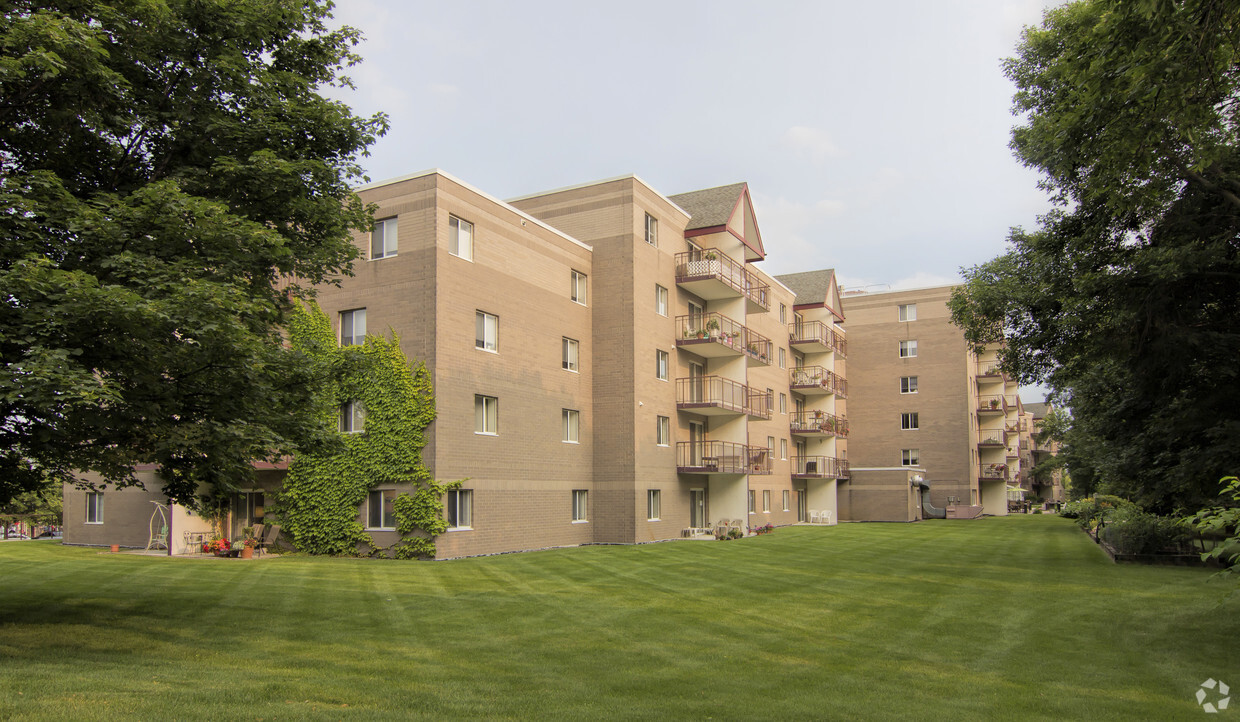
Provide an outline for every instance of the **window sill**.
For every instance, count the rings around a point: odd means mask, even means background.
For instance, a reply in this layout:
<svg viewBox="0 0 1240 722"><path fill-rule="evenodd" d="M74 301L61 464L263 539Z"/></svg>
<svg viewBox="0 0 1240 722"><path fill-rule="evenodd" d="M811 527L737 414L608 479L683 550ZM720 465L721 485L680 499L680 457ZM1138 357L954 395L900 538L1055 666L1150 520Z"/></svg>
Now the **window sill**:
<svg viewBox="0 0 1240 722"><path fill-rule="evenodd" d="M661 518L656 517L654 518L648 518L647 521L650 522L657 522L661 521Z"/></svg>
<svg viewBox="0 0 1240 722"><path fill-rule="evenodd" d="M574 445L578 445L581 443L578 441L562 440L562 443L567 444Z"/></svg>
<svg viewBox="0 0 1240 722"><path fill-rule="evenodd" d="M83 523L89 525L102 525L105 523L101 521L87 521Z"/></svg>
<svg viewBox="0 0 1240 722"><path fill-rule="evenodd" d="M450 250L448 255L459 258L465 261L473 263L472 255L467 257L459 254L453 253Z"/></svg>
<svg viewBox="0 0 1240 722"><path fill-rule="evenodd" d="M472 531L474 527L468 526L462 527L450 527L445 530L447 532L468 531Z"/></svg>
<svg viewBox="0 0 1240 722"><path fill-rule="evenodd" d="M396 532L398 528L394 527L366 527L363 531L370 532Z"/></svg>
<svg viewBox="0 0 1240 722"><path fill-rule="evenodd" d="M499 435L495 432L487 432L475 431L475 435L489 436L493 437Z"/></svg>
<svg viewBox="0 0 1240 722"><path fill-rule="evenodd" d="M484 347L480 347L476 345L475 348L476 350L498 355L498 349L488 349Z"/></svg>
<svg viewBox="0 0 1240 722"><path fill-rule="evenodd" d="M397 256L397 253L392 253L387 255L375 257L368 258L367 261L370 262L392 258Z"/></svg>
<svg viewBox="0 0 1240 722"><path fill-rule="evenodd" d="M584 524L588 523L588 520L575 520L571 522L574 524Z"/></svg>

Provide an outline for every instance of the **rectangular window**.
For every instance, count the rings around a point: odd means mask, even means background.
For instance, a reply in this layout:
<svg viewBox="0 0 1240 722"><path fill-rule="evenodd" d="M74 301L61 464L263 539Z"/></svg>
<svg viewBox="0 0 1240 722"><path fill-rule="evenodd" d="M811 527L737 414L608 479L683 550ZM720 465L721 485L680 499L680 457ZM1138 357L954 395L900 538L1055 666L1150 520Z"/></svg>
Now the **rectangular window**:
<svg viewBox="0 0 1240 722"><path fill-rule="evenodd" d="M670 446L670 417L664 416L657 416L656 443L661 446Z"/></svg>
<svg viewBox="0 0 1240 722"><path fill-rule="evenodd" d="M787 308L785 304L781 303L779 305L779 322L782 324L787 324L786 315Z"/></svg>
<svg viewBox="0 0 1240 722"><path fill-rule="evenodd" d="M901 358L909 358L917 356L917 340L906 340L899 342L899 354Z"/></svg>
<svg viewBox="0 0 1240 722"><path fill-rule="evenodd" d="M782 510L786 512L790 510L790 490L782 490Z"/></svg>
<svg viewBox="0 0 1240 722"><path fill-rule="evenodd" d="M656 219L648 213L645 216L645 241L649 244L657 247L657 219Z"/></svg>
<svg viewBox="0 0 1240 722"><path fill-rule="evenodd" d="M658 314L664 316L668 316L668 289L660 285L656 284L655 309Z"/></svg>
<svg viewBox="0 0 1240 722"><path fill-rule="evenodd" d="M450 215L449 226L449 253L467 260L472 260L474 227L472 223Z"/></svg>
<svg viewBox="0 0 1240 722"><path fill-rule="evenodd" d="M916 304L906 304L902 305L898 305L898 320L901 322L910 322L916 320L917 314Z"/></svg>
<svg viewBox="0 0 1240 722"><path fill-rule="evenodd" d="M379 259L397 255L397 219L393 217L376 221L372 229L371 240L371 260Z"/></svg>
<svg viewBox="0 0 1240 722"><path fill-rule="evenodd" d="M588 506L588 494L587 490L572 490L572 518L573 522L583 522L587 520Z"/></svg>
<svg viewBox="0 0 1240 722"><path fill-rule="evenodd" d="M919 449L902 449L902 466L915 466L919 465Z"/></svg>
<svg viewBox="0 0 1240 722"><path fill-rule="evenodd" d="M781 460L788 460L788 439L780 439Z"/></svg>
<svg viewBox="0 0 1240 722"><path fill-rule="evenodd" d="M461 489L448 491L445 511L449 529L467 529L472 528L472 490Z"/></svg>
<svg viewBox="0 0 1240 722"><path fill-rule="evenodd" d="M476 314L476 348L497 353L498 341L498 316L478 310Z"/></svg>
<svg viewBox="0 0 1240 722"><path fill-rule="evenodd" d="M368 529L396 529L396 522L394 504L397 494L396 490L375 490L368 493Z"/></svg>
<svg viewBox="0 0 1240 722"><path fill-rule="evenodd" d="M366 412L364 406L360 400L352 400L341 405L339 419L339 431L346 433L359 433L365 431L365 418Z"/></svg>
<svg viewBox="0 0 1240 722"><path fill-rule="evenodd" d="M767 436L767 449L769 449L771 454L773 454L775 449L775 437L771 436Z"/></svg>
<svg viewBox="0 0 1240 722"><path fill-rule="evenodd" d="M570 280L570 298L572 301L582 305L587 305L588 299L587 276L575 270L572 270Z"/></svg>
<svg viewBox="0 0 1240 722"><path fill-rule="evenodd" d="M785 393L781 392L779 396L779 409L780 413L787 413L787 397Z"/></svg>
<svg viewBox="0 0 1240 722"><path fill-rule="evenodd" d="M340 312L340 346L363 345L366 333L366 308Z"/></svg>
<svg viewBox="0 0 1240 722"><path fill-rule="evenodd" d="M90 491L86 493L86 518L85 523L92 524L103 524L103 492Z"/></svg>
<svg viewBox="0 0 1240 722"><path fill-rule="evenodd" d="M562 369L578 373L579 367L579 341L567 337L563 337L562 342Z"/></svg>
<svg viewBox="0 0 1240 722"><path fill-rule="evenodd" d="M660 350L656 350L656 377L661 380L669 380L669 375L670 357L668 352Z"/></svg>
<svg viewBox="0 0 1240 722"><path fill-rule="evenodd" d="M901 377L900 381L902 394L908 394L917 393L918 389L918 376L908 376L906 377Z"/></svg>
<svg viewBox="0 0 1240 722"><path fill-rule="evenodd" d="M762 491L763 509L763 513L770 513L770 501L771 495L769 489L765 489Z"/></svg>
<svg viewBox="0 0 1240 722"><path fill-rule="evenodd" d="M482 395L475 395L475 433L493 435L497 434L498 398Z"/></svg>
<svg viewBox="0 0 1240 722"><path fill-rule="evenodd" d="M752 514L756 512L755 491L751 489L748 492L748 513Z"/></svg>
<svg viewBox="0 0 1240 722"><path fill-rule="evenodd" d="M782 368L786 368L786 350L782 347L778 349L779 367Z"/></svg>
<svg viewBox="0 0 1240 722"><path fill-rule="evenodd" d="M661 511L661 491L656 489L652 489L648 491L648 500L647 509L649 521L656 521L660 519Z"/></svg>
<svg viewBox="0 0 1240 722"><path fill-rule="evenodd" d="M919 427L919 416L917 412L907 412L901 414L901 426L902 430L917 430Z"/></svg>
<svg viewBox="0 0 1240 722"><path fill-rule="evenodd" d="M562 412L563 441L567 443L579 443L579 410L563 409Z"/></svg>

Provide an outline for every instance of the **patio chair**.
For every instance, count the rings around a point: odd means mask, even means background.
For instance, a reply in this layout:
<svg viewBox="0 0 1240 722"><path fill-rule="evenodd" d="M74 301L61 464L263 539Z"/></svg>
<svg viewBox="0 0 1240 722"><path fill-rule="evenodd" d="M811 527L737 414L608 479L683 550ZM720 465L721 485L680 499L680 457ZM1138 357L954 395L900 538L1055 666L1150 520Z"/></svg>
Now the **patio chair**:
<svg viewBox="0 0 1240 722"><path fill-rule="evenodd" d="M257 549L267 550L277 542L281 528L279 524L273 524L265 528L264 537L256 545Z"/></svg>
<svg viewBox="0 0 1240 722"><path fill-rule="evenodd" d="M820 513L818 510L808 509L809 519L809 523L814 524L819 523L820 517Z"/></svg>
<svg viewBox="0 0 1240 722"><path fill-rule="evenodd" d="M824 524L831 525L833 524L833 512L830 510L823 510L820 514Z"/></svg>

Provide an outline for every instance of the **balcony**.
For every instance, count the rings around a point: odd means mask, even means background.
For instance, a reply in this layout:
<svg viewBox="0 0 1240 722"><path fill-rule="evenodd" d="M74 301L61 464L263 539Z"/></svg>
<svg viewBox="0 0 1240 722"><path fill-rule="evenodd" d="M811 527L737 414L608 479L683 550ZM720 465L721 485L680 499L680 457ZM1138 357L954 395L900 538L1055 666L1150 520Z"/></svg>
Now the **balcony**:
<svg viewBox="0 0 1240 722"><path fill-rule="evenodd" d="M793 470L792 477L800 479L850 479L850 473L848 461L840 458L825 456L792 456Z"/></svg>
<svg viewBox="0 0 1240 722"><path fill-rule="evenodd" d="M997 361L979 361L976 366L977 372L977 378L980 383L987 383L999 381L1003 381L1005 377L1001 371Z"/></svg>
<svg viewBox="0 0 1240 722"><path fill-rule="evenodd" d="M981 429L979 433L981 438L978 443L978 448L1006 448L1008 440L1007 433L1004 429Z"/></svg>
<svg viewBox="0 0 1240 722"><path fill-rule="evenodd" d="M992 480L1001 480L1005 481L1009 478L1007 466L1003 464L981 464L979 470L979 480L983 481Z"/></svg>
<svg viewBox="0 0 1240 722"><path fill-rule="evenodd" d="M677 442L677 473L696 474L747 474L768 475L772 473L772 461L771 450L765 447L751 446L733 442L717 441Z"/></svg>
<svg viewBox="0 0 1240 722"><path fill-rule="evenodd" d="M817 410L791 413L790 430L793 435L846 438L848 434L848 421L843 417Z"/></svg>
<svg viewBox="0 0 1240 722"><path fill-rule="evenodd" d="M768 338L719 313L705 313L677 317L678 337L675 345L705 358L715 358L745 356L749 359L749 365L769 365L772 351L772 343Z"/></svg>
<svg viewBox="0 0 1240 722"><path fill-rule="evenodd" d="M770 288L742 264L715 249L705 249L678 253L675 257L676 284L705 300L713 300L742 297L746 299L748 312L768 312L770 307Z"/></svg>
<svg viewBox="0 0 1240 722"><path fill-rule="evenodd" d="M847 384L844 378L821 366L807 366L790 370L790 389L798 392L808 397L833 394L841 398L847 398Z"/></svg>
<svg viewBox="0 0 1240 722"><path fill-rule="evenodd" d="M1006 397L1001 394L996 395L983 395L979 396L977 413L980 415L1005 415L1008 411L1008 406Z"/></svg>
<svg viewBox="0 0 1240 722"><path fill-rule="evenodd" d="M758 391L732 379L716 376L677 378L677 409L705 416L733 416L745 414L760 419L771 419L772 404L770 395L765 391Z"/></svg>
<svg viewBox="0 0 1240 722"><path fill-rule="evenodd" d="M789 325L790 339L790 344L794 349L806 353L822 353L833 351L839 354L842 358L847 358L845 337L821 321L802 321Z"/></svg>

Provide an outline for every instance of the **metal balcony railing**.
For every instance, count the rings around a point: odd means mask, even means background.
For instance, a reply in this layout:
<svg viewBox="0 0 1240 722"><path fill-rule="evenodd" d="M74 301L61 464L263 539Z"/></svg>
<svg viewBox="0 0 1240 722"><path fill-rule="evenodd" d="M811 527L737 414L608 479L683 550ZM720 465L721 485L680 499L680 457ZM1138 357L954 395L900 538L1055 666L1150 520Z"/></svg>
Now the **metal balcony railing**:
<svg viewBox="0 0 1240 722"><path fill-rule="evenodd" d="M808 366L790 369L790 388L804 393L818 391L837 395L842 398L847 398L847 383L845 379L827 368L820 366Z"/></svg>
<svg viewBox="0 0 1240 722"><path fill-rule="evenodd" d="M825 456L792 456L793 476L799 478L826 478L845 479L850 477L848 461L840 458Z"/></svg>
<svg viewBox="0 0 1240 722"><path fill-rule="evenodd" d="M790 429L792 434L811 435L822 434L827 436L848 437L848 423L846 418L817 410L808 410L800 412L793 412L790 416Z"/></svg>
<svg viewBox="0 0 1240 722"><path fill-rule="evenodd" d="M697 284L714 281L730 291L726 295L745 297L752 307L765 311L770 309L770 287L742 264L716 249L702 249L678 253L675 257L675 270L677 284Z"/></svg>
<svg viewBox="0 0 1240 722"><path fill-rule="evenodd" d="M790 344L797 347L813 346L821 346L838 353L842 357L847 358L847 345L844 336L821 321L801 321L789 324Z"/></svg>
<svg viewBox="0 0 1240 722"><path fill-rule="evenodd" d="M733 442L707 440L695 442L678 442L677 447L677 469L679 473L722 474L751 474L770 475L772 466L771 450L765 447L751 446Z"/></svg>

